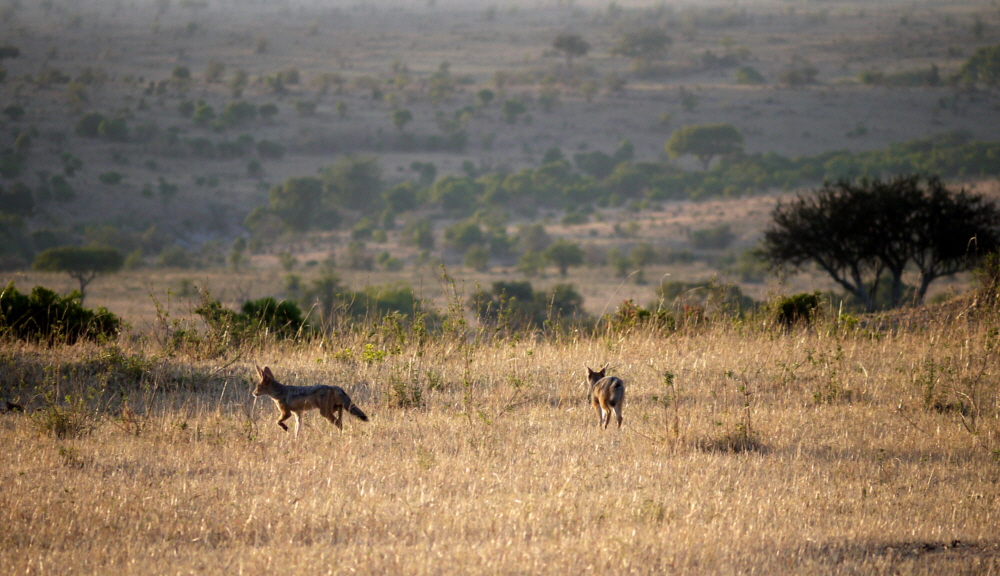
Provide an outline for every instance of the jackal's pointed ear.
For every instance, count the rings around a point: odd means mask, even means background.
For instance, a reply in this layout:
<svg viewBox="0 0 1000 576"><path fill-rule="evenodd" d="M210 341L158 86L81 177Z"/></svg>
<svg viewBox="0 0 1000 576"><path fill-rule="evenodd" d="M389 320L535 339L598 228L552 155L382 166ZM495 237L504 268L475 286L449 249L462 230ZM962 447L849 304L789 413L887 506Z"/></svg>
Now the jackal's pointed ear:
<svg viewBox="0 0 1000 576"><path fill-rule="evenodd" d="M262 372L262 375L268 378L273 379L273 374L269 367L265 366Z"/></svg>
<svg viewBox="0 0 1000 576"><path fill-rule="evenodd" d="M604 373L607 369L609 367L610 363L606 363L600 370L601 373Z"/></svg>
<svg viewBox="0 0 1000 576"><path fill-rule="evenodd" d="M258 374L262 376L263 376L264 372L263 371L259 366L255 365L255 368Z"/></svg>
<svg viewBox="0 0 1000 576"><path fill-rule="evenodd" d="M587 374L588 376L595 373L589 366L585 366L586 368Z"/></svg>

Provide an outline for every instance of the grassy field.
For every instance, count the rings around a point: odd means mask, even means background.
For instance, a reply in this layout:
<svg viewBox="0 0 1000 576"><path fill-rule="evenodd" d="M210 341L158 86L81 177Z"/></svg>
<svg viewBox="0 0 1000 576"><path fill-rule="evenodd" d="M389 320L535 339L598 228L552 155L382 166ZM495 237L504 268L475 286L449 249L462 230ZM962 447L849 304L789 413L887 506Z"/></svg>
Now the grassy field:
<svg viewBox="0 0 1000 576"><path fill-rule="evenodd" d="M217 359L173 352L148 334L113 344L47 348L6 341L0 358L3 395L24 404L28 412L1 414L0 572L26 574L120 573L125 574L306 572L384 574L546 573L995 574L1000 570L997 524L1000 440L995 317L963 301L918 320L848 325L827 319L814 326L786 331L758 320L721 320L667 334L646 327L591 336L440 336L424 342L377 327L301 344L276 344L233 350ZM271 402L251 397L253 364L269 365L284 384L340 384L371 417L369 424L350 418L342 434L313 411L297 441L277 427ZM627 383L624 428L600 430L582 384L584 367L605 362Z"/></svg>
<svg viewBox="0 0 1000 576"><path fill-rule="evenodd" d="M539 169L554 147L567 158L633 146L634 162L702 171L695 157L666 158L666 139L685 125L728 123L744 135L744 152L799 157L843 150L856 154L945 133L992 142L1000 129L1000 93L948 83L975 51L1000 43L1000 10L983 0L912 2L773 0L754 2L391 0L341 2L0 0L0 162L4 202L25 188L34 206L0 214L0 288L13 281L23 293L40 284L65 295L78 286L68 275L28 270L36 253L59 244L109 244L133 258L123 271L96 279L87 289L86 307L106 306L129 324L117 340L48 346L17 341L0 328L0 398L0 426L0 574L624 574L1000 574L1000 365L997 309L976 297L969 272L935 281L925 307L859 318L830 303L814 325L783 328L763 308L739 319L716 314L672 328L614 325L607 317L626 299L647 307L665 281L733 283L758 302L815 290L834 300L839 287L815 268L779 278L747 263L777 205L802 184L587 203L484 204L476 217L510 237L510 251L479 266L447 238L449 227L472 215L426 202L395 215L342 202L340 227L246 226L249 213L272 204L272 187L293 177L314 176L345 157L374 158L379 176L373 195L424 176L420 162L440 177ZM405 283L445 320L427 335L405 325L346 319L321 335L290 343L264 337L225 347L193 311L207 292L229 310L265 296L314 303L299 291L335 274L350 292ZM595 329L510 333L475 324L466 299L480 287L525 279L539 292L570 282ZM372 420L348 419L342 432L312 412L296 440L278 427L272 402L251 396L256 366L270 366L285 385L341 385ZM551 264L534 270L519 266L522 227L536 223L552 238L577 243L587 256L562 277ZM602 430L586 399L585 366L604 366L627 383L623 428ZM617 44L647 26L669 34L669 46L646 59L622 56ZM964 166L952 183L1000 199L1000 183ZM592 48L570 64L552 43L562 33L579 34ZM655 253L645 265L614 266L639 247ZM414 242L406 228L427 221L433 243ZM241 102L253 115L222 123L226 109ZM84 131L87 113L98 113L113 121ZM508 99L526 105L510 119L502 108ZM698 244L699 234L714 231L728 240ZM740 80L750 67L760 82Z"/></svg>

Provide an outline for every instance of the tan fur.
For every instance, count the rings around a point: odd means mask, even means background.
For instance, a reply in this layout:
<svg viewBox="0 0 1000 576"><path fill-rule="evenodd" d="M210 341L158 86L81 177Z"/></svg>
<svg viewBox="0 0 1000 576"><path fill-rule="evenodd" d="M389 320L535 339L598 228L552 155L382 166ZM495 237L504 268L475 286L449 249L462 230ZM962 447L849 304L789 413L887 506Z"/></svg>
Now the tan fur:
<svg viewBox="0 0 1000 576"><path fill-rule="evenodd" d="M587 382L590 388L590 401L600 419L599 426L606 428L610 422L612 411L614 412L619 429L622 424L622 408L624 403L625 393L624 381L616 376L605 376L607 364L598 371L594 371L587 366Z"/></svg>
<svg viewBox="0 0 1000 576"><path fill-rule="evenodd" d="M356 406L345 391L337 386L322 385L308 386L291 386L283 385L275 379L269 367L255 367L261 379L253 392L254 397L266 395L271 397L280 413L277 423L284 431L289 430L284 422L294 413L296 417L295 437L297 438L303 412L313 409L318 409L320 414L342 430L342 417L345 409L352 415L363 421L368 421L367 415Z"/></svg>

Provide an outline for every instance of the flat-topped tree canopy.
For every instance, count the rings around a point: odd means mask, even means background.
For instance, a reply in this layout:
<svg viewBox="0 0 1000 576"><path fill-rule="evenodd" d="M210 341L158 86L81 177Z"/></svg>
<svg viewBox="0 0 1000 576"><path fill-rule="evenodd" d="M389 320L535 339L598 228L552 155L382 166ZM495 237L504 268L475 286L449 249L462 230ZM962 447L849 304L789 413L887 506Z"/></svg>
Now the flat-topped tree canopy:
<svg viewBox="0 0 1000 576"><path fill-rule="evenodd" d="M42 271L66 272L79 281L80 287L81 301L83 301L87 285L99 274L112 273L120 270L124 263L123 255L117 250L107 247L98 247L62 246L45 250L37 255L33 264L34 269Z"/></svg>

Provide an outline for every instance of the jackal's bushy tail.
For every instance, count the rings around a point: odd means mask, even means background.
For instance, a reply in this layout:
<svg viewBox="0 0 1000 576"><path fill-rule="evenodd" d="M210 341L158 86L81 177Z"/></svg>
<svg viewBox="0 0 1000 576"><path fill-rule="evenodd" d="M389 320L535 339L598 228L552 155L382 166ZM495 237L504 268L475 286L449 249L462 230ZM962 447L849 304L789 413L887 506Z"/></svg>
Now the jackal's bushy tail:
<svg viewBox="0 0 1000 576"><path fill-rule="evenodd" d="M366 422L370 419L368 417L362 410L352 403L348 410L351 415L358 418L362 421Z"/></svg>

